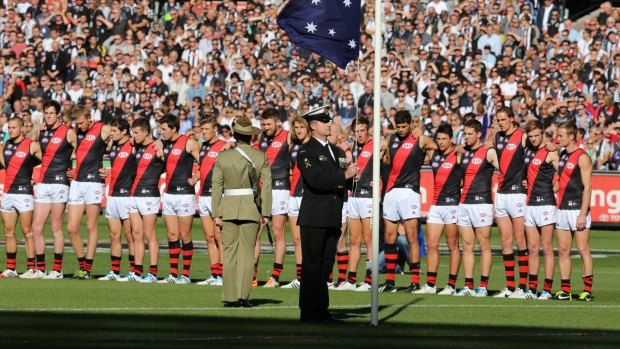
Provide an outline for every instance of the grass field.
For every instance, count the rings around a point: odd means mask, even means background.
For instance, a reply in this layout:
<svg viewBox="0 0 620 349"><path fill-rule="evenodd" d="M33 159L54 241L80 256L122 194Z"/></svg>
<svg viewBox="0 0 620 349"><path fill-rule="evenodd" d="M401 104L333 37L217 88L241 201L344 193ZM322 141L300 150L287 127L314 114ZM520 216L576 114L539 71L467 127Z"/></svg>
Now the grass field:
<svg viewBox="0 0 620 349"><path fill-rule="evenodd" d="M330 291L332 311L348 323L343 326L306 325L298 322L297 290L255 288L250 297L257 307L252 309L221 308L221 288L191 285L126 284L96 281L0 279L0 348L25 347L172 347L189 348L206 346L243 348L264 347L311 347L315 348L351 346L364 348L448 346L452 347L557 348L617 348L620 343L620 253L617 231L594 231L591 242L595 257L594 301L590 303L459 297L421 296L399 292L395 294L380 294L380 327L370 327L370 293ZM195 252L191 275L194 281L206 278L209 272L206 251ZM489 289L496 290L503 286L504 278L501 257L494 257ZM109 256L105 248L95 258L94 274L103 275L109 268ZM575 258L572 278L574 294L582 289L579 258ZM261 258L259 279L263 281L267 278L273 259L267 254ZM287 254L282 279L288 281L294 277L294 257ZM69 247L66 252L64 270L68 274L76 269L76 260ZM443 256L438 277L438 286L442 286L447 280L447 259ZM167 271L167 252L164 248L159 265L161 278ZM404 287L409 284L410 275L397 275L397 285ZM17 269L24 270L24 250L20 248ZM204 241L199 226L195 223L194 236L196 240ZM102 220L101 239L105 240L107 230ZM556 274L554 291L559 287L559 275ZM164 231L161 226L157 233L164 240ZM462 270L457 286L463 283ZM123 271L128 267L124 258ZM5 265L2 253L0 265Z"/></svg>

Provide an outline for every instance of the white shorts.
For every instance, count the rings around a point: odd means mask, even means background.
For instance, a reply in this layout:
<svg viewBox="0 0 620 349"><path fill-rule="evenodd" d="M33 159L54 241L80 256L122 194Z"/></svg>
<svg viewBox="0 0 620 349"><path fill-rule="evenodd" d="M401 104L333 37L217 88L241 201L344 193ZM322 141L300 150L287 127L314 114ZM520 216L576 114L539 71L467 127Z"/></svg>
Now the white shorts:
<svg viewBox="0 0 620 349"><path fill-rule="evenodd" d="M18 194L6 193L2 195L2 200L0 208L0 212L16 212L20 213L34 210L34 199L33 195L25 194Z"/></svg>
<svg viewBox="0 0 620 349"><path fill-rule="evenodd" d="M274 189L276 190L272 190L272 208L271 215L286 215L288 212L288 208L290 195L290 191L288 190Z"/></svg>
<svg viewBox="0 0 620 349"><path fill-rule="evenodd" d="M420 194L409 188L394 188L385 194L383 208L383 218L392 221L408 220L409 219L421 217L421 205Z"/></svg>
<svg viewBox="0 0 620 349"><path fill-rule="evenodd" d="M193 216L196 210L196 206L195 195L189 194L174 194L164 193L162 199L163 207L162 211L163 215L189 216Z"/></svg>
<svg viewBox="0 0 620 349"><path fill-rule="evenodd" d="M460 204L458 207L458 217L457 224L460 226L478 228L478 227L491 226L493 223L493 204Z"/></svg>
<svg viewBox="0 0 620 349"><path fill-rule="evenodd" d="M547 225L556 223L556 213L557 209L555 205L545 205L543 206L526 206L525 213L525 226L538 227L542 227Z"/></svg>
<svg viewBox="0 0 620 349"><path fill-rule="evenodd" d="M430 209L427 218L427 223L442 224L456 224L458 219L458 206L454 205L448 206L443 206L433 205Z"/></svg>
<svg viewBox="0 0 620 349"><path fill-rule="evenodd" d="M132 197L130 202L130 206L129 213L137 213L142 216L147 215L154 215L158 214L160 206L161 201L161 197Z"/></svg>
<svg viewBox="0 0 620 349"><path fill-rule="evenodd" d="M372 204L373 198L364 198L350 197L348 201L349 218L354 219L361 219L370 218L372 215Z"/></svg>
<svg viewBox="0 0 620 349"><path fill-rule="evenodd" d="M495 205L494 209L495 217L507 217L516 218L525 216L525 206L527 195L525 194L504 194L496 193L494 201Z"/></svg>
<svg viewBox="0 0 620 349"><path fill-rule="evenodd" d="M302 197L291 197L289 198L288 207L288 216L296 217L299 215L299 211L302 199Z"/></svg>
<svg viewBox="0 0 620 349"><path fill-rule="evenodd" d="M34 188L34 201L38 203L49 203L53 204L58 203L67 203L68 199L69 191L69 186L62 184L56 184L38 183Z"/></svg>
<svg viewBox="0 0 620 349"><path fill-rule="evenodd" d="M106 204L106 213L105 215L107 219L119 219L124 220L129 218L129 213L131 208L132 198L130 197L118 197L108 196Z"/></svg>
<svg viewBox="0 0 620 349"><path fill-rule="evenodd" d="M343 206L341 216L341 224L346 224L348 220L349 216L348 201L343 202ZM349 200L351 199L350 197Z"/></svg>
<svg viewBox="0 0 620 349"><path fill-rule="evenodd" d="M210 196L200 196L199 199L199 212L201 217L212 216L212 197Z"/></svg>
<svg viewBox="0 0 620 349"><path fill-rule="evenodd" d="M576 225L577 219L579 215L580 210L565 210L559 209L557 212L557 219L556 228L560 230L570 231L572 232L577 230ZM586 229L589 229L591 226L591 216L589 211L586 218Z"/></svg>
<svg viewBox="0 0 620 349"><path fill-rule="evenodd" d="M89 205L93 204L100 205L102 201L105 194L105 183L89 182L85 182L73 181L70 186L68 205Z"/></svg>

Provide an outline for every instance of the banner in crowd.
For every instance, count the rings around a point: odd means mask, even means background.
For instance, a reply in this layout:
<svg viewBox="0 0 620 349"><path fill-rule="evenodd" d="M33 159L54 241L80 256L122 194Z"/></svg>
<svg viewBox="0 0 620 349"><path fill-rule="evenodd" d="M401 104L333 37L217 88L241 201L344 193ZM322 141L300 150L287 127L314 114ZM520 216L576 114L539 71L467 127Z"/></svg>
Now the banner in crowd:
<svg viewBox="0 0 620 349"><path fill-rule="evenodd" d="M593 174L593 188L591 202L591 215L593 223L598 223L620 225L620 189L617 184L620 180L620 173L608 172L598 172ZM422 205L422 216L426 217L430 208L433 192L433 178L431 169L423 169L421 173L421 186L420 190ZM0 203L3 190L5 175L5 171L0 171ZM497 186L497 172L493 177L493 193L495 193ZM162 176L159 187L162 192L165 188L165 177ZM33 178L38 178L39 168L34 168ZM102 207L105 207L105 198ZM199 188L199 184L195 187ZM198 170L195 167L194 171Z"/></svg>

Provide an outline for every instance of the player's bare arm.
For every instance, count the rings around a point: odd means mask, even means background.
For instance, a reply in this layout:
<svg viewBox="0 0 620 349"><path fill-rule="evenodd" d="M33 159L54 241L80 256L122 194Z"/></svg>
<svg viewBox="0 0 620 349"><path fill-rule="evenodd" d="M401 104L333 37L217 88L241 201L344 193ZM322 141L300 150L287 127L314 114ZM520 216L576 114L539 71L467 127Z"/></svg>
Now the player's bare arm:
<svg viewBox="0 0 620 349"><path fill-rule="evenodd" d="M496 151L496 150L492 148L487 151L487 153L486 160L490 163L497 169L499 169L499 163Z"/></svg>
<svg viewBox="0 0 620 349"><path fill-rule="evenodd" d="M101 130L101 137L103 140L103 141L107 143L110 139L110 137L111 127L108 125L104 125Z"/></svg>
<svg viewBox="0 0 620 349"><path fill-rule="evenodd" d="M580 212L578 217L576 226L578 231L586 229L587 219L587 215L589 210L592 191L592 172L593 168L592 163L590 158L588 154L583 154L579 156L578 163L581 170L581 178L584 188L583 193L583 197L581 205Z"/></svg>
<svg viewBox="0 0 620 349"><path fill-rule="evenodd" d="M38 159L40 162L42 159L42 151L39 142L32 142L30 146L30 149L31 155Z"/></svg>
<svg viewBox="0 0 620 349"><path fill-rule="evenodd" d="M196 163L200 164L200 146L196 140L192 139L188 139L187 143L186 144L186 151L194 157ZM188 180L188 184L194 187L200 178L200 173L198 169Z"/></svg>

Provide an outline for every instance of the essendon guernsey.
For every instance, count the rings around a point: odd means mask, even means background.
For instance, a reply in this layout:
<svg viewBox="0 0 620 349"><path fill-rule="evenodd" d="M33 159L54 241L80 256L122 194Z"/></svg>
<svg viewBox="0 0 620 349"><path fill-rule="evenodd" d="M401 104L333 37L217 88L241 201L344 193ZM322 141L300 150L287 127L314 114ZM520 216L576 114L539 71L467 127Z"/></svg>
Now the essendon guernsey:
<svg viewBox="0 0 620 349"><path fill-rule="evenodd" d="M387 193L393 188L411 188L418 194L420 190L420 171L425 155L419 144L419 139L410 135L404 139L400 139L397 135L392 135L389 144L389 149L391 157L391 168L386 188Z"/></svg>
<svg viewBox="0 0 620 349"><path fill-rule="evenodd" d="M272 176L272 189L285 190L290 190L290 163L288 141L287 142L288 131L282 130L280 134L272 138L267 138L263 133L259 142L260 150L265 151L271 168Z"/></svg>
<svg viewBox="0 0 620 349"><path fill-rule="evenodd" d="M585 150L579 148L571 153L563 151L560 157L558 169L559 175L559 183L558 198L557 202L559 209L566 210L580 210L582 202L584 187L581 177L581 171L578 162L578 160L581 154L585 154Z"/></svg>
<svg viewBox="0 0 620 349"><path fill-rule="evenodd" d="M98 182L103 183L104 181L100 176L99 171L103 166L103 155L107 149L106 144L101 137L101 131L104 123L96 122L87 132L83 132L78 129L77 133L76 166L73 174L74 180L81 182Z"/></svg>
<svg viewBox="0 0 620 349"><path fill-rule="evenodd" d="M158 187L161 175L164 171L165 165L163 160L157 156L154 145L155 141L147 145L136 145L136 174L132 188L132 196L141 197L160 197L160 192Z"/></svg>
<svg viewBox="0 0 620 349"><path fill-rule="evenodd" d="M503 132L498 132L495 136L496 149L499 161L499 165L498 192L507 194L520 193L526 193L522 185L523 176L524 150L522 144L522 140L524 132L522 129L516 129L511 135L507 135Z"/></svg>
<svg viewBox="0 0 620 349"><path fill-rule="evenodd" d="M461 166L464 172L462 193L460 203L469 204L492 204L491 187L491 181L494 170L494 166L486 160L487 153L489 148L481 146L476 149L466 149L462 157L462 161Z"/></svg>
<svg viewBox="0 0 620 349"><path fill-rule="evenodd" d="M457 159L456 152L453 150L452 152L444 154L439 150L435 150L430 161L434 176L434 189L432 205L443 206L447 206L458 205L461 195L461 190L460 186L463 175L463 168L457 164Z"/></svg>
<svg viewBox="0 0 620 349"><path fill-rule="evenodd" d="M532 206L542 206L551 205L555 206L556 202L553 187L553 180L555 172L552 164L545 162L549 152L544 148L536 150L530 148L526 148L524 161L526 167L527 185L527 205Z"/></svg>
<svg viewBox="0 0 620 349"><path fill-rule="evenodd" d="M358 144L356 149L353 150L353 157L357 159L357 164L359 168L360 178L355 184L352 196L360 198L372 198L372 188L371 184L373 177L372 169L373 145L373 140L370 140L364 144Z"/></svg>
<svg viewBox="0 0 620 349"><path fill-rule="evenodd" d="M166 141L163 149L166 166L166 185L165 192L173 194L195 194L195 189L189 185L188 180L193 174L193 168L194 160L193 156L186 151L186 145L189 138L186 136L181 136L175 141Z"/></svg>
<svg viewBox="0 0 620 349"><path fill-rule="evenodd" d="M109 154L112 167L110 174L110 179L108 192L108 196L123 197L130 196L132 187L136 173L136 158L133 152L133 147L129 141L122 144L114 143L111 148Z"/></svg>
<svg viewBox="0 0 620 349"><path fill-rule="evenodd" d="M36 158L31 155L30 148L32 140L28 139L24 139L18 143L15 143L11 140L7 141L4 148L4 161L6 169L6 173L4 187L4 193L17 194L22 194L33 195L32 180L33 167L37 164Z"/></svg>
<svg viewBox="0 0 620 349"><path fill-rule="evenodd" d="M303 182L301 179L301 173L298 166L297 159L298 153L301 146L300 144L293 144L290 150L290 157L292 172L291 178L291 182L290 197L302 197L303 189Z"/></svg>
<svg viewBox="0 0 620 349"><path fill-rule="evenodd" d="M54 129L41 131L39 136L42 153L42 160L38 183L55 184L60 184L69 185L69 180L66 172L71 166L71 158L73 151L73 146L67 141L67 133L70 128L66 125L62 125Z"/></svg>
<svg viewBox="0 0 620 349"><path fill-rule="evenodd" d="M200 149L200 196L211 196L212 186L212 180L213 166L218 156L226 142L222 140L218 140L214 143L204 141Z"/></svg>

